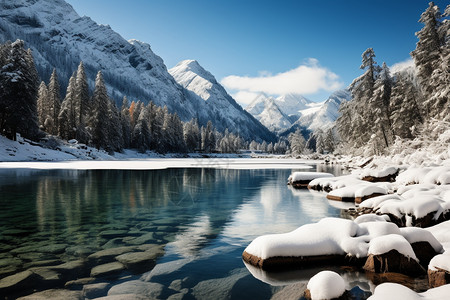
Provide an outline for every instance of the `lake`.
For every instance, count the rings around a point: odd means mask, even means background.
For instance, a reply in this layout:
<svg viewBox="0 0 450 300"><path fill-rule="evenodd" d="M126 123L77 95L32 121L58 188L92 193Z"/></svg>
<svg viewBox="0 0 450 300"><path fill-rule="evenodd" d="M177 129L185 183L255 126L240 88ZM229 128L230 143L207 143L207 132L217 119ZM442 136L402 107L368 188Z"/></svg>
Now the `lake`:
<svg viewBox="0 0 450 300"><path fill-rule="evenodd" d="M17 288L2 288L0 280L0 295L9 299L22 295L31 294L34 290L61 289L82 290L87 299L117 293L145 294L147 298L198 299L299 299L309 278L320 270L315 269L277 273L267 273L244 265L241 256L246 246L259 235L290 231L304 224L318 221L327 216L340 217L345 204L327 201L324 193L293 189L285 184L289 175L294 170L326 171L340 176L341 168L316 165L278 169L214 168L206 164L202 167L149 170L11 169L0 169L0 278L18 274L25 278ZM367 290L371 287L365 276L351 271L337 269L351 285ZM365 298L364 293L357 288L355 298Z"/></svg>

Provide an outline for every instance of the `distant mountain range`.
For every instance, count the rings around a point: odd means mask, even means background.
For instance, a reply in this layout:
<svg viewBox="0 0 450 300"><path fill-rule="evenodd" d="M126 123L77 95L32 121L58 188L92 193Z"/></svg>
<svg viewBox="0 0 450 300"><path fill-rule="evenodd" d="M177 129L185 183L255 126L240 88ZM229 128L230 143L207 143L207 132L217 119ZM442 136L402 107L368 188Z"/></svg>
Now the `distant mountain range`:
<svg viewBox="0 0 450 300"><path fill-rule="evenodd" d="M333 93L325 102L313 102L300 95L291 94L285 95L275 98L262 94L258 95L245 109L270 130L278 134L285 135L282 133L295 131L298 127L310 132L320 129L325 130L333 126L338 116L338 110L340 105L343 101L347 101L351 99L351 93L346 89Z"/></svg>
<svg viewBox="0 0 450 300"><path fill-rule="evenodd" d="M62 0L0 0L0 43L9 40L23 39L32 51L39 74L43 80L48 81L52 70L56 67L63 93L69 78L76 69L80 61L84 63L90 86L93 90L95 75L98 70L102 70L110 96L119 103L123 96L127 96L131 100L140 100L146 103L151 101L160 106L166 105L170 112L176 112L184 122L196 117L203 126L209 119L220 132L226 128L248 140L267 141L275 141L275 135L262 125L250 114L243 110L215 79L210 73L206 71L195 61L184 61L172 69L170 75L162 59L152 51L150 45L136 40L127 41L108 26L98 24L87 16L80 17L69 4Z"/></svg>

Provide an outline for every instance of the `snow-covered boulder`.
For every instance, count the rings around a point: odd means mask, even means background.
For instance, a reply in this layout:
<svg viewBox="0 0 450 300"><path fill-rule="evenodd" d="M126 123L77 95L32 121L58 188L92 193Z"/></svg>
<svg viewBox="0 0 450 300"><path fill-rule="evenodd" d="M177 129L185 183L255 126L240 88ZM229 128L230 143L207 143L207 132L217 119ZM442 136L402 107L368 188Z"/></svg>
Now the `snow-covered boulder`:
<svg viewBox="0 0 450 300"><path fill-rule="evenodd" d="M446 252L445 254L438 255L431 259L428 268L428 275L429 283L430 287L436 287L448 284L450 283L450 253Z"/></svg>
<svg viewBox="0 0 450 300"><path fill-rule="evenodd" d="M363 183L366 183L354 175L343 175L345 176L333 177L321 178L317 178L313 180L309 183L308 188L311 189L321 191L329 192L335 189L341 188L352 185Z"/></svg>
<svg viewBox="0 0 450 300"><path fill-rule="evenodd" d="M317 178L327 178L334 177L334 175L329 173L317 172L293 172L288 178L288 184L289 184L296 188L307 188L309 183L313 180Z"/></svg>
<svg viewBox="0 0 450 300"><path fill-rule="evenodd" d="M376 273L385 273L392 272L413 275L419 275L425 272L424 268L420 264L410 244L402 235L395 234L386 235L377 237L371 240L368 252L369 255L363 268L368 271Z"/></svg>
<svg viewBox="0 0 450 300"><path fill-rule="evenodd" d="M448 299L450 292L450 285L446 285L439 287L430 289L422 293L417 293L410 289L400 284L392 283L382 283L376 287L372 296L366 300L398 300L402 299L415 300L441 300Z"/></svg>
<svg viewBox="0 0 450 300"><path fill-rule="evenodd" d="M399 170L397 167L385 167L387 168L379 169L369 169L371 168L364 169L360 175L360 179L371 182L394 182L398 174Z"/></svg>
<svg viewBox="0 0 450 300"><path fill-rule="evenodd" d="M450 218L450 202L447 198L447 193L450 186L434 186L434 188L429 190L424 190L424 186L418 184L417 188L413 187L404 192L400 188L398 193L403 192L403 195L389 195L381 197L377 197L369 199L360 204L360 209L373 212L379 214L385 214L389 216L391 220L401 227L407 226L428 227L439 223Z"/></svg>
<svg viewBox="0 0 450 300"><path fill-rule="evenodd" d="M307 285L307 290L305 290L305 298L313 300L318 300L335 299L340 297L346 292L344 279L338 274L334 272L330 271L322 271L312 277L309 281Z"/></svg>
<svg viewBox="0 0 450 300"><path fill-rule="evenodd" d="M391 185L387 183L379 183L361 182L361 183L349 185L342 188L335 189L329 192L327 198L331 200L342 201L355 201L356 203L360 203L370 198L371 198L388 194L392 189Z"/></svg>
<svg viewBox="0 0 450 300"><path fill-rule="evenodd" d="M391 250L398 252L396 259L403 255L400 267L393 269L403 272L411 271L415 274L424 270L419 264L419 259L410 243L427 242L436 254L442 252L442 245L429 233L420 229L416 231L401 230L393 223L384 221L382 217L378 218L372 217L373 221L366 218L365 222L363 217L356 222L350 220L335 218L325 218L317 223L304 225L293 231L288 233L267 235L261 236L252 241L243 253L243 259L248 263L266 270L285 268L301 267L326 263L341 264L343 263L362 266L369 255L375 256L389 254L386 259L392 259ZM374 266L375 272L386 272L381 268ZM413 266L408 269L407 264L410 260L414 260Z"/></svg>

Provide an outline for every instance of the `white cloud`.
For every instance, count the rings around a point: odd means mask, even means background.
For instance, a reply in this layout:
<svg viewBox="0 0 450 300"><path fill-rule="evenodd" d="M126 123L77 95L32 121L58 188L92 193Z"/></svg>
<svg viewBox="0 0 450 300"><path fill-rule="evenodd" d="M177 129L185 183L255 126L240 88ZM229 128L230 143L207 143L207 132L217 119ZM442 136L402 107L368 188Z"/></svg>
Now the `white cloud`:
<svg viewBox="0 0 450 300"><path fill-rule="evenodd" d="M391 74L393 74L403 70L409 67L413 67L415 66L414 62L412 58L409 58L405 60L404 61L393 64L390 68L390 70Z"/></svg>
<svg viewBox="0 0 450 300"><path fill-rule="evenodd" d="M237 102L246 103L250 93L256 94L262 92L273 95L280 95L289 93L293 93L305 95L314 94L323 91L327 91L331 92L341 88L343 84L337 75L326 68L320 66L317 59L311 58L306 63L290 70L273 75L266 71L262 71L259 76L254 77L233 75L223 78L221 82L227 89L237 91L234 95L244 100L243 102L236 98Z"/></svg>
<svg viewBox="0 0 450 300"><path fill-rule="evenodd" d="M239 103L247 105L251 103L259 94L259 93L244 91L239 91L236 93L230 95Z"/></svg>

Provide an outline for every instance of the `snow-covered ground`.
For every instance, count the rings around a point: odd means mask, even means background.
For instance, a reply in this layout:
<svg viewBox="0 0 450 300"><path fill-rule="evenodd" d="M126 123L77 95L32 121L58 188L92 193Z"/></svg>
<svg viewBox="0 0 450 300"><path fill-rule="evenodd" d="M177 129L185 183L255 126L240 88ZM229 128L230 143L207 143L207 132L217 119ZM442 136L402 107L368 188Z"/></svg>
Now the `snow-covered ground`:
<svg viewBox="0 0 450 300"><path fill-rule="evenodd" d="M271 156L271 158L253 158L249 155L225 154L208 154L207 157L198 153L184 155L176 154L163 155L152 152L148 152L144 154L128 149L123 152L110 155L104 151L74 143L62 143L57 150L47 149L20 138L16 141L12 141L0 135L0 168L60 169L128 169L132 170L178 168L217 168L240 169L311 169L310 164L320 162L315 160L288 159L282 156Z"/></svg>

